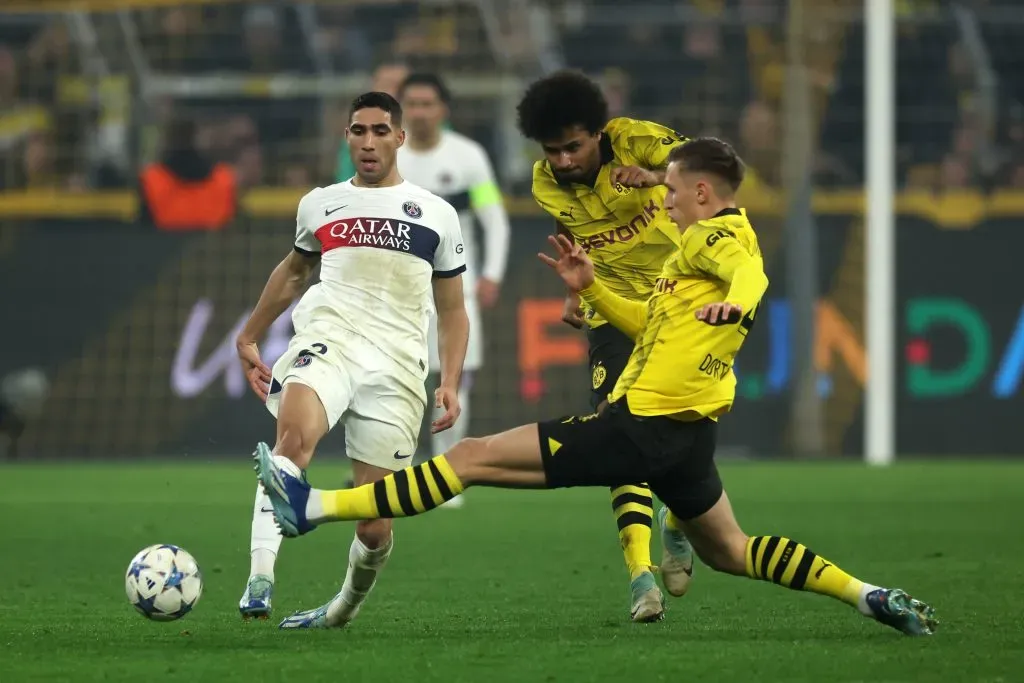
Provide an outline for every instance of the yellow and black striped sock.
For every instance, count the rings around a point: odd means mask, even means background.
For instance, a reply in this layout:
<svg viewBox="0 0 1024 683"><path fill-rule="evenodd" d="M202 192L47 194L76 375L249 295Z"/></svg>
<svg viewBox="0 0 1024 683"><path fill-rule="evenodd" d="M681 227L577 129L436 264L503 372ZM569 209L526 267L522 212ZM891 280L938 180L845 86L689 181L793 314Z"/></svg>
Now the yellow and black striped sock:
<svg viewBox="0 0 1024 683"><path fill-rule="evenodd" d="M649 571L652 565L650 546L652 534L653 500L651 492L646 484L615 487L611 489L612 506L617 522L619 538L631 580L644 572Z"/></svg>
<svg viewBox="0 0 1024 683"><path fill-rule="evenodd" d="M787 538L771 536L749 537L746 548L746 572L749 577L772 582L795 590L812 592L833 597L857 608L863 582L847 573L826 559L819 556L805 546Z"/></svg>
<svg viewBox="0 0 1024 683"><path fill-rule="evenodd" d="M464 486L443 454L424 463L395 472L380 480L351 489L313 492L319 494L324 520L357 520L413 516L428 511L453 498L463 491Z"/></svg>

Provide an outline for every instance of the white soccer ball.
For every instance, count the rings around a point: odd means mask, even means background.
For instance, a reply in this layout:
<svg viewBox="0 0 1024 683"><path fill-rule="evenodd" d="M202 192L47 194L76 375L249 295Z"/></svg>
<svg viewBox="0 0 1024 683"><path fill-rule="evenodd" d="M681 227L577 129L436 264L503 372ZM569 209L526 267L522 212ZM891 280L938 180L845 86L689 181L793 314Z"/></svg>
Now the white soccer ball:
<svg viewBox="0 0 1024 683"><path fill-rule="evenodd" d="M171 621L181 618L191 611L201 596L203 585L201 571L192 555L178 546L165 544L150 546L142 550L132 559L125 577L126 594L130 603L144 616L154 621Z"/></svg>

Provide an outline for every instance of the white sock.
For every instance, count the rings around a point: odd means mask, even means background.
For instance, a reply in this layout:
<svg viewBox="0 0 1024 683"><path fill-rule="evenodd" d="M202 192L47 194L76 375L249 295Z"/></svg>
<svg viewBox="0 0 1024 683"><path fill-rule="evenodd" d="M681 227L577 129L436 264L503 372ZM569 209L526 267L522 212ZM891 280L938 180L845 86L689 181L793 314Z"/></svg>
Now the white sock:
<svg viewBox="0 0 1024 683"><path fill-rule="evenodd" d="M306 510L306 519L314 524L318 524L325 521L321 496L321 491L316 488L312 489L307 501ZM301 478L304 471L288 458L278 455L273 455L273 461L276 466L297 478Z"/></svg>
<svg viewBox="0 0 1024 683"><path fill-rule="evenodd" d="M358 538L354 538L350 548L348 569L341 591L328 608L326 616L327 623L332 626L340 626L354 619L363 603L374 586L378 574L385 566L393 546L393 535L384 546L374 549L367 548Z"/></svg>
<svg viewBox="0 0 1024 683"><path fill-rule="evenodd" d="M251 555L250 578L257 575L268 576L273 582L274 576L274 568L278 552L282 541L282 537L275 524L270 501L261 486L257 485L251 528Z"/></svg>
<svg viewBox="0 0 1024 683"><path fill-rule="evenodd" d="M874 613L867 604L866 597L869 593L879 589L881 587L866 583L863 583L859 596L857 608L859 612L866 616L874 617Z"/></svg>

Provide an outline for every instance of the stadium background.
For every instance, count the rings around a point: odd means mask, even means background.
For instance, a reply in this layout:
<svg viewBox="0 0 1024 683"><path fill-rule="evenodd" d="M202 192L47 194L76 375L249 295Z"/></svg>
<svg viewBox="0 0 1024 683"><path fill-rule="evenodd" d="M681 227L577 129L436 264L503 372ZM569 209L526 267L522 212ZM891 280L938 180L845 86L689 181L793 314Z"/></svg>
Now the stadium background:
<svg viewBox="0 0 1024 683"><path fill-rule="evenodd" d="M770 458L799 452L809 433L818 435L814 457L856 456L862 448L864 381L863 4L846 0L708 0L620 3L576 0L275 2L36 2L0 11L0 362L0 376L23 367L41 367L54 383L47 409L23 436L22 458L243 455L272 434L272 419L245 389L231 340L273 266L290 246L296 201L308 187L333 181L347 101L396 60L444 74L456 95L451 125L481 142L492 153L513 221L510 263L499 306L484 317L488 361L475 382L471 434L486 433L544 416L576 412L585 405L589 379L582 335L559 323L560 287L533 257L551 227L529 198L529 168L538 151L515 133L514 104L526 81L560 65L583 68L603 82L614 113L654 119L690 135L717 134L734 142L753 170L742 198L760 233L773 283L765 312L737 367L741 399L722 429L724 452ZM1024 34L1024 18L1011 0L955 3L903 0L898 5L897 240L897 446L901 454L1019 454L1016 421L1024 363L1024 298L1012 280L1024 242L1024 82L1016 47ZM197 118L207 153L234 166L242 183L242 217L220 232L165 233L137 221L134 185L140 165L157 157L165 125L179 112ZM813 341L799 352L799 302L815 301ZM804 212L780 190L801 170L810 182ZM796 116L786 64L801 63L806 107ZM286 320L262 346L269 360L282 350L290 332ZM812 369L813 401L798 401L797 378L805 366ZM802 168L792 169L798 128L809 148ZM812 268L789 246L810 234Z"/></svg>

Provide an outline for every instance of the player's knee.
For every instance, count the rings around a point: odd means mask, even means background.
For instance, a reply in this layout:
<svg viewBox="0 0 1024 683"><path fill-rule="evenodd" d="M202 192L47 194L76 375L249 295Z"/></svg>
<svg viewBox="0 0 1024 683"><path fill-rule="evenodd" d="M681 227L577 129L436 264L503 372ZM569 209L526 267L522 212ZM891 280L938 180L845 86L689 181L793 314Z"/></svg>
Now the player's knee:
<svg viewBox="0 0 1024 683"><path fill-rule="evenodd" d="M278 437L274 450L274 454L286 457L301 468L305 469L311 461L316 444L316 440L305 435L303 430L296 426L279 424Z"/></svg>
<svg viewBox="0 0 1024 683"><path fill-rule="evenodd" d="M370 549L375 549L383 546L387 544L392 534L392 519L378 519L376 520L366 520L358 522L356 526L356 536L364 546Z"/></svg>
<svg viewBox="0 0 1024 683"><path fill-rule="evenodd" d="M746 548L748 536L738 529L735 532L695 545L695 550L702 561L713 570L729 574L742 576L746 574Z"/></svg>
<svg viewBox="0 0 1024 683"><path fill-rule="evenodd" d="M464 485L472 484L479 476L480 469L488 466L486 459L488 437L480 438L471 437L462 439L445 454L448 462L459 479Z"/></svg>

